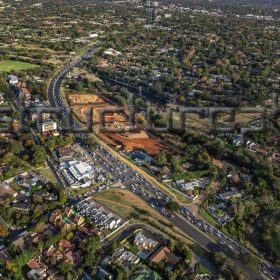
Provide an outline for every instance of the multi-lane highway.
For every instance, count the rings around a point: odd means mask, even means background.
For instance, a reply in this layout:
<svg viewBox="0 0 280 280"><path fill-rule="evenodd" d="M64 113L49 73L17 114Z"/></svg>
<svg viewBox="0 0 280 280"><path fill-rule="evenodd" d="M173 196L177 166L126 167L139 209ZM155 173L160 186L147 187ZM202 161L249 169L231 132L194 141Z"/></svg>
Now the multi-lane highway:
<svg viewBox="0 0 280 280"><path fill-rule="evenodd" d="M77 141L85 148L92 158L100 164L108 172L112 175L112 183L120 182L128 189L145 201L145 202L156 210L202 247L211 252L223 252L231 259L235 266L243 270L247 275L249 279L266 279L261 275L266 275L269 279L278 280L279 270L267 262L263 262L258 268L259 272L249 267L233 256L237 256L246 253L252 253L247 249L236 241L225 235L215 228L200 219L183 207L181 208L180 213L176 214L172 213L166 208L166 204L173 200L151 183L138 172L121 160L121 157L117 157L108 152L105 148L97 143L94 151L86 144L90 139L89 134L84 132L74 132ZM89 56L96 46L91 46L88 51L81 56L76 58L73 62L65 65L50 82L48 93L49 102L52 107L60 108L62 115L62 119L67 119L67 109L60 96L60 87L65 75ZM79 128L79 124L73 120L73 128ZM96 190L89 193L92 195L100 190ZM108 188L107 184L104 188Z"/></svg>

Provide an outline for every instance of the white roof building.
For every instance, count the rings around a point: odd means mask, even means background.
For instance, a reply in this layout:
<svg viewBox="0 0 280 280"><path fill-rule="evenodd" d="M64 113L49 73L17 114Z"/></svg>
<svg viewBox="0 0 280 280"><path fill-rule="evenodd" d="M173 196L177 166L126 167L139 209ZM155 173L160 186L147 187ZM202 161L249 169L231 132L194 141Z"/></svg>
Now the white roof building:
<svg viewBox="0 0 280 280"><path fill-rule="evenodd" d="M117 56L121 54L121 52L114 50L116 49L110 48L104 51L104 55L113 56Z"/></svg>
<svg viewBox="0 0 280 280"><path fill-rule="evenodd" d="M72 161L70 162L69 163L70 167L69 168L70 173L72 174L75 179L79 181L83 179L92 179L94 174L94 168L90 165L84 162L76 161Z"/></svg>
<svg viewBox="0 0 280 280"><path fill-rule="evenodd" d="M52 131L56 131L57 129L57 123L53 121L49 121L42 123L41 128L43 133L46 132Z"/></svg>
<svg viewBox="0 0 280 280"><path fill-rule="evenodd" d="M134 244L139 247L145 248L145 249L149 248L150 249L155 248L158 244L158 242L152 239L146 237L144 234L140 233L136 235L134 240Z"/></svg>
<svg viewBox="0 0 280 280"><path fill-rule="evenodd" d="M88 37L91 38L97 38L100 36L96 33L90 33Z"/></svg>
<svg viewBox="0 0 280 280"><path fill-rule="evenodd" d="M8 78L10 85L15 86L17 84L18 84L19 81L17 76L13 75L9 75Z"/></svg>

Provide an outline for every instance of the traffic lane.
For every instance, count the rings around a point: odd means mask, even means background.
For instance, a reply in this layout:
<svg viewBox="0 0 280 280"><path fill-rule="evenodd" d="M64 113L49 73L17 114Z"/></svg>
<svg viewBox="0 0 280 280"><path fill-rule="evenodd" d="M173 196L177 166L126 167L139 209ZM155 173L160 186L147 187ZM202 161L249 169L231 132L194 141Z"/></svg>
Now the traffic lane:
<svg viewBox="0 0 280 280"><path fill-rule="evenodd" d="M74 65L79 63L81 61L77 60L79 61L72 63L74 64L67 66L69 67L65 67L65 70L58 75L57 82L56 80L52 91L54 94L59 96L59 89L61 81L60 81L65 73L67 73ZM212 247L211 243L215 245L214 246L213 251L216 248L220 248L211 241L210 243L206 243L211 245L206 245L205 248ZM200 240L201 243L204 239L205 241L205 237L203 236ZM190 227L187 228L190 230ZM180 226L181 225L177 226L180 227ZM196 234L197 236L197 231Z"/></svg>
<svg viewBox="0 0 280 280"><path fill-rule="evenodd" d="M235 243L231 243L233 242L227 238L215 228L208 224L207 224L202 220L196 217L194 214L190 213L181 213L182 217L186 218L189 222L190 222L201 231L202 231L208 234L217 241L223 245L229 246L227 247L236 254L236 255L240 253L240 249L237 247Z"/></svg>
<svg viewBox="0 0 280 280"><path fill-rule="evenodd" d="M191 226L184 223L182 223L182 220L177 221L175 220L179 218L177 217L173 217L175 218L171 220L188 235L195 240L203 247L210 251L217 252L221 251L220 247L211 240L206 238L203 234L198 231L200 230L195 229ZM113 165L115 168L114 164L110 163L111 167ZM108 154L108 153L105 153L107 158ZM253 279L258 279L257 277ZM122 173L120 172L115 172L118 173ZM120 175L122 174L117 174Z"/></svg>
<svg viewBox="0 0 280 280"><path fill-rule="evenodd" d="M202 247L212 252L219 252L220 250L218 245L213 242L210 238L208 238L203 234L196 229L196 228L189 224L184 220L182 218L175 214L173 218L171 220L174 224L191 238L197 242Z"/></svg>
<svg viewBox="0 0 280 280"><path fill-rule="evenodd" d="M279 277L279 273L278 269L276 269L272 266L268 264L264 263L261 263L259 267L260 272L261 272L265 275L270 279L274 280L278 280L280 279Z"/></svg>
<svg viewBox="0 0 280 280"><path fill-rule="evenodd" d="M205 235L182 218L175 214L173 218L169 220L172 222L180 229L191 238L196 241L199 245L208 251L213 252L222 252L226 255L228 255L228 253L215 243L210 238ZM262 278L258 273L246 266L241 262L238 260L231 258L230 259L235 267L239 268L246 273L250 280L262 280Z"/></svg>

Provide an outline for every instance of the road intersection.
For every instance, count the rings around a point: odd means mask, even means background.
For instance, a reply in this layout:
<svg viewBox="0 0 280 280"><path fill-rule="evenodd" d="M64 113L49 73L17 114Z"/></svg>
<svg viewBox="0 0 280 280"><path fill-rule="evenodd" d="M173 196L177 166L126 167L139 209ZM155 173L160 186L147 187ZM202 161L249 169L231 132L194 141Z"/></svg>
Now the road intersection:
<svg viewBox="0 0 280 280"><path fill-rule="evenodd" d="M203 248L210 252L223 252L230 258L234 265L244 271L250 279L270 279L277 280L279 271L276 267L265 261L260 259L260 263L256 269L252 269L240 261L237 257L241 254L255 254L236 241L218 230L201 219L184 207L181 208L180 213L172 213L166 208L166 204L173 200L141 174L121 160L121 155L117 157L106 150L106 144L103 145L97 144L94 152L86 143L92 139L88 133L76 131L74 134L78 143L83 146L94 160L99 162L105 170L112 175L111 184L117 183L121 183L128 189L143 200L152 207ZM65 75L89 57L90 53L94 50L97 45L92 45L82 56L74 58L74 61L65 65L50 82L48 90L48 97L51 106L61 109L63 118L67 118L67 109L60 96L60 88ZM91 196L103 189L97 189L88 194L77 199L84 199L87 195ZM74 119L73 125L76 129L80 128L79 124ZM64 183L61 185L67 189ZM107 189L108 185L103 188Z"/></svg>

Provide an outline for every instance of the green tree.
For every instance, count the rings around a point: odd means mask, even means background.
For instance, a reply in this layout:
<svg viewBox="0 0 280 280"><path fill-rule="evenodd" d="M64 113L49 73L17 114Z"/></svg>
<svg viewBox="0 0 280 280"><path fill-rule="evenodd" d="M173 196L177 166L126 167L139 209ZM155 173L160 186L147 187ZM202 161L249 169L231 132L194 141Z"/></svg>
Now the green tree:
<svg viewBox="0 0 280 280"><path fill-rule="evenodd" d="M22 142L18 141L14 142L13 142L10 147L10 152L14 154L20 154L24 149Z"/></svg>
<svg viewBox="0 0 280 280"><path fill-rule="evenodd" d="M171 164L174 171L177 172L181 170L181 160L180 156L172 155L171 158Z"/></svg>
<svg viewBox="0 0 280 280"><path fill-rule="evenodd" d="M167 158L166 153L165 151L161 151L155 158L156 163L161 166L166 164L167 162Z"/></svg>
<svg viewBox="0 0 280 280"><path fill-rule="evenodd" d="M173 202L169 202L167 205L167 208L170 210L175 212L179 210L180 209L180 205L176 202L172 201Z"/></svg>
<svg viewBox="0 0 280 280"><path fill-rule="evenodd" d="M67 200L67 196L65 191L64 190L60 190L59 193L59 204L62 205L66 204Z"/></svg>
<svg viewBox="0 0 280 280"><path fill-rule="evenodd" d="M154 90L156 95L161 96L163 93L162 83L160 82L156 82L154 85L153 90Z"/></svg>
<svg viewBox="0 0 280 280"><path fill-rule="evenodd" d="M99 237L97 236L92 236L85 244L83 247L85 254L85 259L84 263L86 267L91 267L96 263L98 258L96 254L97 250L100 249L101 245L101 242Z"/></svg>
<svg viewBox="0 0 280 280"><path fill-rule="evenodd" d="M0 237L6 237L7 236L9 231L8 232L8 228L7 225L3 224L0 224Z"/></svg>
<svg viewBox="0 0 280 280"><path fill-rule="evenodd" d="M40 166L44 164L45 163L46 155L46 151L44 147L42 146L35 146L32 151L33 151L32 160L32 164L36 166Z"/></svg>
<svg viewBox="0 0 280 280"><path fill-rule="evenodd" d="M62 274L66 275L67 274L73 269L73 265L71 263L67 262L62 262L59 266L59 270L60 270Z"/></svg>

